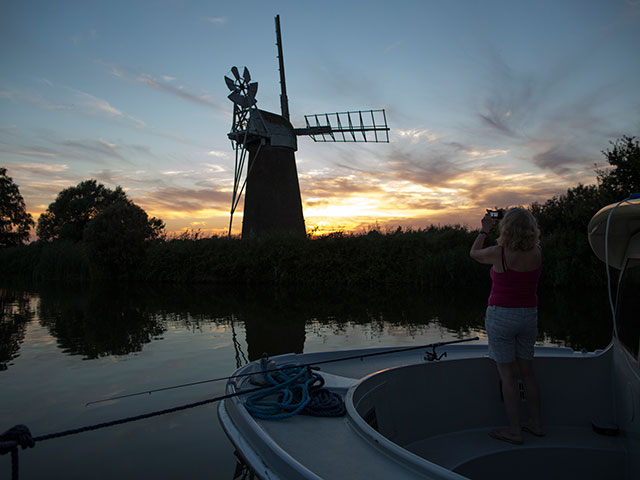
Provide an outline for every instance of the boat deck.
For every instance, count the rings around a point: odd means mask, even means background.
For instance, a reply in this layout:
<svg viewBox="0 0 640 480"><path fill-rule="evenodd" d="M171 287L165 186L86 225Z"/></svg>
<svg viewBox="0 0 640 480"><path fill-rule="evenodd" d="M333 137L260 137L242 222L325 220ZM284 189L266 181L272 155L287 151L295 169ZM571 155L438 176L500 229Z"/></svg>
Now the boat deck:
<svg viewBox="0 0 640 480"><path fill-rule="evenodd" d="M282 421L274 420L261 420L260 425L289 455L319 477L324 479L343 478L370 480L374 478L383 478L403 480L416 479L418 474L409 468L398 468L397 464L389 462L383 451L363 439L346 418L329 418L307 417L299 415ZM364 457L367 462L361 462ZM290 434L294 431L295 435Z"/></svg>
<svg viewBox="0 0 640 480"><path fill-rule="evenodd" d="M321 364L319 372L325 379L325 387L345 396L349 410L347 416L338 418L314 417L299 415L283 420L254 419L243 409L241 396L234 401L236 423L248 422L254 424L256 438L266 439L271 451L256 452L256 457L247 461L261 478L342 478L371 480L378 478L411 479L444 479L485 478L514 478L514 469L520 479L551 478L545 465L565 464L571 478L589 478L593 472L609 471L611 478L628 478L625 473L628 443L622 436L610 437L596 434L584 417L578 426L556 423L557 417L545 426L546 435L540 438L525 433L524 445L513 445L492 438L487 434L504 420L502 406L487 391L478 390L478 385L487 384L487 377L479 374L490 371L495 375L495 367L486 359L486 345L459 345L439 348L437 354L448 352L442 362L425 362L425 350L418 350ZM450 416L455 397L448 400L437 392L433 392L438 398L430 397L436 381L454 385L462 370L469 378L462 391L478 397L462 400L468 405L475 405L479 416L485 415L485 419L473 424L473 413L466 411L461 425L450 431L438 432L438 418ZM369 427L354 409L359 402L367 402L366 396L355 399L351 386L367 377L393 392L394 397L380 402L380 398L372 399L378 405L376 430ZM536 357L548 362L566 359L561 369L582 359L595 358L594 354L582 355L565 348L544 347L536 349ZM459 370L449 370L442 378L416 379L413 372L406 372L402 381L412 383L407 391L399 392L393 382L398 380L399 370L388 370L400 366L419 369L420 374L442 375L443 368L428 368L446 363ZM337 358L324 354L286 355L275 359L278 366L298 361L305 363ZM280 477L263 467L276 459L286 462L285 475ZM237 389L249 388L249 383L247 377L236 384ZM590 391L581 392L574 389L572 394L587 399ZM436 403L421 410L415 407L430 400ZM369 376L386 370L390 379L378 380L386 374ZM221 418L228 416L227 407L221 405ZM401 422L389 428L389 419ZM470 365L480 370L470 372ZM253 442L245 432L244 437ZM235 432L228 432L233 439Z"/></svg>
<svg viewBox="0 0 640 480"><path fill-rule="evenodd" d="M601 471L604 466L611 474L609 478L624 478L624 463L627 445L623 438L599 435L590 428L556 427L547 427L543 438L524 433L525 441L524 445L512 445L489 437L489 429L476 429L427 438L406 446L408 450L439 465L462 474L473 471L477 474L481 462L487 463L485 470L495 471L497 462L491 462L491 457L499 454L506 458L510 456L512 461L503 463L525 465L528 470L526 478L550 478L546 465L555 464L553 456L561 457L563 462L572 464L572 470L576 478L591 478L592 471ZM541 466L532 461L534 456L540 459L545 459ZM514 470L505 472L505 478L514 474ZM518 478L523 478L520 474L514 476Z"/></svg>

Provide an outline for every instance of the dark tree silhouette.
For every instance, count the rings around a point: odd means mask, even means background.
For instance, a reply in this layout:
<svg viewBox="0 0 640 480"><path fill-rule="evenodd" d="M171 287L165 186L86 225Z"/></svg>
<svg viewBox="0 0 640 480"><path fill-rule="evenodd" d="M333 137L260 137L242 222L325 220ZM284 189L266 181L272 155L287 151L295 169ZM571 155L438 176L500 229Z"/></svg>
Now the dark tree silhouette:
<svg viewBox="0 0 640 480"><path fill-rule="evenodd" d="M108 215L112 220L103 220L104 224L119 231L132 226L131 222L125 222L124 217L117 221L113 221L114 210L122 212L125 210L138 212L138 218L146 217L146 223L140 221L134 225L141 230L135 234L143 235L145 239L155 238L160 234L164 227L163 221L155 218L148 219L145 212L128 199L125 193L119 185L113 191L95 180L91 179L82 182L76 186L67 188L61 191L54 201L40 217L37 224L37 235L42 241L65 240L76 242L81 241L84 237L86 228L105 211L109 211ZM113 205L120 205L112 210Z"/></svg>
<svg viewBox="0 0 640 480"><path fill-rule="evenodd" d="M107 207L100 213L88 222L84 232L84 239L91 261L105 273L109 275L126 275L133 272L143 261L145 253L146 241L158 237L164 227L163 222L155 218L149 219L144 210L132 202L128 201L119 201Z"/></svg>
<svg viewBox="0 0 640 480"><path fill-rule="evenodd" d="M108 188L92 179L84 181L74 187L66 188L59 193L56 199L38 219L37 228L37 234L40 240L49 241L60 239L76 242L82 240L84 229L88 222L109 206L119 201L126 201L126 195L119 185L114 191Z"/></svg>
<svg viewBox="0 0 640 480"><path fill-rule="evenodd" d="M640 146L637 140L633 137L624 136L614 142L611 142L612 148L602 152L606 156L611 168L603 169L597 169L599 187L608 192L615 197L625 197L632 193L636 193L640 192Z"/></svg>
<svg viewBox="0 0 640 480"><path fill-rule="evenodd" d="M598 185L579 185L568 190L566 194L555 196L542 204L536 202L532 204L531 211L537 219L543 234L548 234L558 231L566 232L573 231L582 235L591 217L601 208L607 205L621 200L631 193L640 192L640 147L635 137L624 136L612 143L612 149L601 152L607 157L610 167L600 169L596 168Z"/></svg>
<svg viewBox="0 0 640 480"><path fill-rule="evenodd" d="M0 167L0 247L5 247L19 245L23 243L29 239L30 230L34 223L30 214L26 212L26 207L17 185L13 182L12 178L6 175L7 169Z"/></svg>

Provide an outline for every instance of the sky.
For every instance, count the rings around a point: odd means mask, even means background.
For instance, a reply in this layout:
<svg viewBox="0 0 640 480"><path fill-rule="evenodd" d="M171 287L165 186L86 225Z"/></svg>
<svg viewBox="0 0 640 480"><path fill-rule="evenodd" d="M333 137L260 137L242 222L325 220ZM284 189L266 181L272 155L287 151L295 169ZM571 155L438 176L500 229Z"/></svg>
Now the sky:
<svg viewBox="0 0 640 480"><path fill-rule="evenodd" d="M387 230L457 224L477 229L485 209L543 202L581 183L596 184L595 166L607 166L603 152L620 136L640 134L640 0L520 0L270 1L57 1L3 0L0 7L0 164L19 187L29 211L36 220L61 190L92 178L110 188L119 186L150 215L164 219L168 232L200 231L204 234L225 234L229 224L235 155L229 138L233 108L224 79L233 66L247 66L258 85L258 108L280 113L279 84L274 17L280 15L289 106L294 127L304 126L304 114L385 108L390 133L390 143L368 144L315 143L310 137L299 137L296 161L307 230L313 232ZM234 215L233 233L240 233L243 202Z"/></svg>

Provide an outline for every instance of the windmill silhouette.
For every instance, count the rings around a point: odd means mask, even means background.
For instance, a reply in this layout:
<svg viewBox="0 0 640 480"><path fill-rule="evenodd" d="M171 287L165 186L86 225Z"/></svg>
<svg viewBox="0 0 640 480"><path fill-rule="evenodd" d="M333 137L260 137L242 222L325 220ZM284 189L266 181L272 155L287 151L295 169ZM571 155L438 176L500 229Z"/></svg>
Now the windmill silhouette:
<svg viewBox="0 0 640 480"><path fill-rule="evenodd" d="M305 128L295 128L290 124L283 57L279 14L275 19L281 91L281 115L257 109L258 82L252 82L249 70L245 66L241 74L236 66L231 68L232 77L225 76L225 82L231 92L227 97L234 103L232 128L228 136L235 150L234 180L229 230L231 236L234 213L245 189L242 237L257 236L275 233L286 233L301 236L306 235L295 157L297 146L297 136L310 136L315 142L352 142L389 143L389 130L384 109L364 110L305 115Z"/></svg>

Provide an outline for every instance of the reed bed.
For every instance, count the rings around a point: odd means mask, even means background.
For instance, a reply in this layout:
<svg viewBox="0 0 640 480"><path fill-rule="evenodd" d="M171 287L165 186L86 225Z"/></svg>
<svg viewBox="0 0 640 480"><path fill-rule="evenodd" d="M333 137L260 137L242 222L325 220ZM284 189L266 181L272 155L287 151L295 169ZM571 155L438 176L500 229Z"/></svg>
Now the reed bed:
<svg viewBox="0 0 640 480"><path fill-rule="evenodd" d="M489 285L488 266L478 264L470 258L468 252L477 232L461 226L432 226L424 229L384 232L376 230L358 234L336 233L314 238L296 238L285 236L244 239L217 236L206 238L185 236L149 242L140 264L126 274L129 279L152 283L213 283L223 285L247 285L302 286L329 289L339 286L400 287L423 289L445 287L465 287ZM58 242L46 243L36 242L29 245L0 250L0 277L36 281L84 281L104 279L104 273L92 265L82 243ZM606 283L604 267L591 252L583 232L560 231L541 238L544 260L542 285L556 287L600 286ZM495 241L493 236L487 243Z"/></svg>

